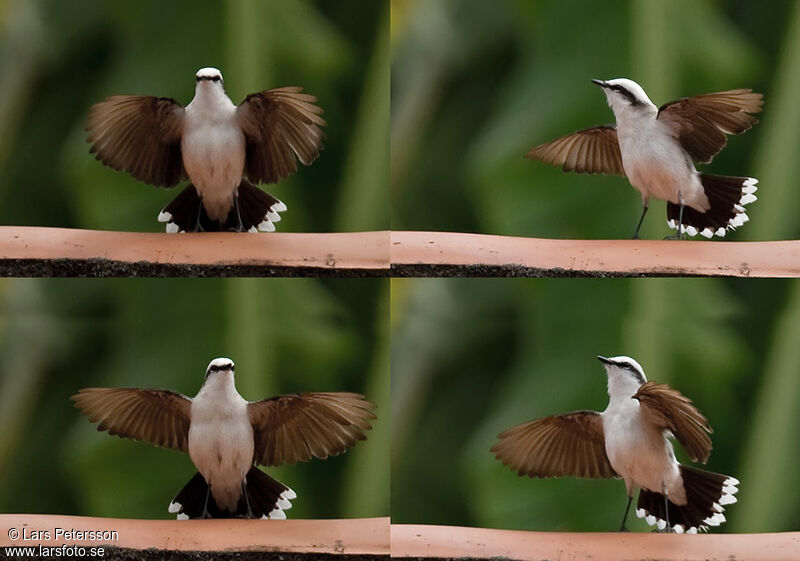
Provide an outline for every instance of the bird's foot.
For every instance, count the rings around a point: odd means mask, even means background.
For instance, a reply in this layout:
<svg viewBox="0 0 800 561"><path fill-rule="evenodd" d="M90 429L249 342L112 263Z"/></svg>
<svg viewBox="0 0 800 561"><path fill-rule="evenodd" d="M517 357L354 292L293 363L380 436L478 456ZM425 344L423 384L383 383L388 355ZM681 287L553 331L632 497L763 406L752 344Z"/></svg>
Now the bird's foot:
<svg viewBox="0 0 800 561"><path fill-rule="evenodd" d="M618 532L630 532L630 531L624 524L619 528Z"/></svg>
<svg viewBox="0 0 800 561"><path fill-rule="evenodd" d="M665 240L686 240L687 238L686 234L684 233L676 233L676 234L662 238Z"/></svg>
<svg viewBox="0 0 800 561"><path fill-rule="evenodd" d="M639 235L638 234L634 234L634 235L631 239L635 240L639 240L641 239Z"/></svg>

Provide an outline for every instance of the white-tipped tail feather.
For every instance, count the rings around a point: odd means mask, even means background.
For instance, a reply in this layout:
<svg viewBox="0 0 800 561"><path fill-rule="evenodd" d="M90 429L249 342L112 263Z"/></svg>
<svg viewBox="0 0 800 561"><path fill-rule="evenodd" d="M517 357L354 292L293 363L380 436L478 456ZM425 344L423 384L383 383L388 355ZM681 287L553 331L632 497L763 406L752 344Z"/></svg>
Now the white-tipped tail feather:
<svg viewBox="0 0 800 561"><path fill-rule="evenodd" d="M256 226L252 227L249 231L254 233L261 232L274 232L276 228L275 224L281 220L280 212L283 212L287 210L286 205L279 200L271 206L261 222Z"/></svg>
<svg viewBox="0 0 800 561"><path fill-rule="evenodd" d="M689 207L684 207L684 222L680 226L680 233L693 237L699 234L704 237L709 239L714 236L725 237L727 230L734 230L750 220L744 206L757 200L756 194L758 180L754 178L731 178L701 174L706 193L713 206L705 214ZM740 194L738 203L730 204L730 199L721 199L717 190L740 188ZM671 203L668 207L668 218L667 223L669 228L678 230L677 211L677 206ZM704 225L697 226L698 222Z"/></svg>
<svg viewBox="0 0 800 561"><path fill-rule="evenodd" d="M281 201L242 179L234 201L235 203L229 210L226 218L222 220L213 220L208 217L199 194L193 185L189 185L158 214L158 222L166 223L166 233L174 233L205 231L244 231L252 233L265 232L272 232L276 230L275 224L281 220L280 213L287 210L287 206Z"/></svg>
<svg viewBox="0 0 800 561"><path fill-rule="evenodd" d="M669 516L673 532L692 534L718 526L726 521L724 506L738 502L735 496L739 482L734 478L699 470L680 465L683 480L687 495L687 504L681 505L669 503ZM644 519L648 525L655 526L661 531L667 528L664 506L664 496L658 493L641 490L636 516Z"/></svg>
<svg viewBox="0 0 800 561"><path fill-rule="evenodd" d="M202 475L198 473L185 485L168 506L168 512L176 514L178 519L217 518L255 518L286 519L285 511L292 507L291 500L297 497L294 491L271 477L253 465L245 477L246 495L239 495L233 507L220 508L214 495Z"/></svg>
<svg viewBox="0 0 800 561"><path fill-rule="evenodd" d="M291 509L292 505L290 501L297 497L296 493L291 488L287 488L279 497L273 510L267 515L265 515L261 518L276 519L286 519L285 510Z"/></svg>

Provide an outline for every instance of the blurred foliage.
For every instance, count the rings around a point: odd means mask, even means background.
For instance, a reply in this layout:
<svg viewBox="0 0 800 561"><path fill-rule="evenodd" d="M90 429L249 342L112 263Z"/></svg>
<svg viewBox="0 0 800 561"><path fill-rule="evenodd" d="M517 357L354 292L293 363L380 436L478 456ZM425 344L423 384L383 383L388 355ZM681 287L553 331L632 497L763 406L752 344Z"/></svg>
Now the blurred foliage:
<svg viewBox="0 0 800 561"><path fill-rule="evenodd" d="M603 281L392 281L392 521L539 529L606 530L616 528L625 502L621 482L522 479L496 461L488 451L499 431L534 417L581 408L604 408L606 401L603 372L593 357L597 354L630 354L642 362L650 378L670 383L693 398L715 426L714 449L708 468L736 475L743 485L723 531L773 531L800 528L800 505L790 489L797 488L800 432L800 346L800 284L791 281L657 280ZM402 0L392 2L392 229L439 230L563 238L629 238L640 212L640 198L624 178L574 174L522 157L531 146L589 126L613 122L613 115L590 78L630 77L641 83L656 104L685 96L748 86L766 95L762 123L744 135L731 138L726 149L702 170L729 175L752 175L760 179L759 200L749 208L752 221L728 237L752 240L798 238L800 227L794 219L800 200L795 184L800 146L800 34L800 4L786 0L757 5L743 0L665 0L594 2L583 0ZM653 201L642 234L656 240L666 235L663 202Z"/></svg>
<svg viewBox="0 0 800 561"><path fill-rule="evenodd" d="M327 120L325 149L317 161L282 182L265 187L289 206L279 231L337 231L345 229L388 229L388 138L389 116L387 40L389 1L343 0L335 3L322 0L232 0L116 1L100 0L8 0L0 4L0 124L4 132L0 145L0 224L72 227L115 230L162 231L164 227L155 220L158 213L179 191L154 188L101 165L89 153L84 124L90 106L113 94L142 94L171 97L186 105L194 94L196 69L214 65L223 71L227 93L236 104L253 91L297 84L316 96Z"/></svg>
<svg viewBox="0 0 800 561"><path fill-rule="evenodd" d="M800 228L791 217L800 205L800 196L792 183L800 165L792 155L800 151L800 113L794 102L800 95L800 45L796 2L776 1L758 7L746 1L675 0L593 2L586 0L404 0L391 3L398 21L393 24L392 93L392 228L398 230L443 230L563 238L629 238L640 213L640 198L623 177L573 174L523 157L530 147L586 127L614 122L602 92L589 79L627 76L639 81L657 105L684 96L747 86L766 95L762 122L744 135L731 137L728 146L703 171L732 175L752 175L760 179L759 201L750 207L752 221L729 237L755 239L798 238ZM664 202L652 201L644 237L659 239L670 233L665 224Z"/></svg>
<svg viewBox="0 0 800 561"><path fill-rule="evenodd" d="M360 391L378 404L379 419L367 440L343 456L269 471L299 492L289 517L384 516L388 515L388 281L253 280L0 281L0 348L10 360L0 367L0 481L11 482L0 489L0 512L47 512L165 519L167 503L195 471L187 456L99 433L73 407L68 397L84 386L145 386L169 388L194 396L208 362L219 355L236 360L238 389L248 400L294 391ZM318 97L327 121L325 150L314 164L268 190L288 203L280 231L318 231L388 228L388 148L388 1L260 0L199 1L7 0L0 3L0 180L0 223L118 230L163 231L155 215L178 191L164 192L100 165L89 153L83 129L88 107L110 95L124 93L169 96L186 105L194 93L194 71L207 65L223 70L227 92L236 104L251 91L298 84Z"/></svg>
<svg viewBox="0 0 800 561"><path fill-rule="evenodd" d="M201 386L207 362L218 356L230 356L237 364L237 388L247 400L258 400L277 394L305 391L357 391L378 404L378 419L364 441L342 456L267 470L299 493L289 516L293 518L388 516L389 393L388 378L388 280L277 279L232 281L208 279L108 280L60 280L7 280L0 282L0 348L6 359L0 369L0 420L4 428L0 441L0 480L11 483L0 487L0 511L77 514L120 517L168 518L167 504L195 472L188 455L102 434L75 409L68 397L83 387L150 387L172 389L193 397ZM248 283L244 295L251 313L238 317L228 295L242 282Z"/></svg>
<svg viewBox="0 0 800 561"><path fill-rule="evenodd" d="M796 342L800 335L794 298L798 282L772 280L632 279L489 279L393 279L392 284L392 519L394 523L426 523L548 531L612 531L617 528L625 506L625 488L621 481L584 480L575 478L541 479L522 478L496 460L489 450L502 430L534 418L581 409L603 410L608 403L605 372L594 356L628 354L641 362L649 379L668 383L692 399L714 427L712 455L704 468L738 477L741 483L738 503L727 508L728 522L715 532L795 531L800 525L800 504L791 489L798 487L798 387ZM643 303L636 298L639 284L667 295L645 325L641 320ZM629 527L643 531L647 525L637 519ZM680 445L676 445L678 459L687 461Z"/></svg>

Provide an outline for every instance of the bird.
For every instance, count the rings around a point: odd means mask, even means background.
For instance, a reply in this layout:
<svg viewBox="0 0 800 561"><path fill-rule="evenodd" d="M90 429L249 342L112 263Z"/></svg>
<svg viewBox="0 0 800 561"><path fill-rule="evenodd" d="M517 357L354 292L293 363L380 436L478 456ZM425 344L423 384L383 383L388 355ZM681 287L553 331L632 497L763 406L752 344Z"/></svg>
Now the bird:
<svg viewBox="0 0 800 561"><path fill-rule="evenodd" d="M637 361L628 356L598 357L607 372L609 403L603 412L583 410L540 418L513 427L501 433L491 450L500 461L519 474L537 478L567 476L587 478L623 478L628 499L620 531L627 531L626 524L635 488L640 488L636 515L658 529L683 533L696 533L725 522L724 506L735 503L739 481L732 477L702 470L677 462L670 438L676 438L693 462L707 463L712 446L709 435L712 430L707 420L686 396L666 385L647 380L643 369Z"/></svg>
<svg viewBox="0 0 800 561"><path fill-rule="evenodd" d="M525 157L564 167L564 171L623 175L641 195L643 208L633 238L638 239L641 226L649 206L650 196L667 201L667 225L677 231L673 238L684 239L685 234L724 237L727 231L735 229L749 220L744 207L756 200L757 179L749 177L730 177L697 172L695 163L709 163L727 144L727 135L744 133L759 121L752 115L761 111L764 96L749 89L737 89L683 98L656 107L639 84L627 78L609 80L591 80L603 89L616 120L616 125L595 126L531 148Z"/></svg>
<svg viewBox="0 0 800 561"><path fill-rule="evenodd" d="M312 164L320 154L325 136L321 128L326 125L315 96L305 93L301 87L283 87L250 94L236 107L225 92L222 74L217 68L208 67L197 70L195 96L185 108L173 98L141 95L114 95L91 107L85 129L89 132L90 152L103 164L117 171L125 171L138 180L160 187L171 188L188 178L191 182L158 214L158 220L166 225L166 232L228 231L271 232L287 207L280 200L256 187L257 183L274 183L297 172L297 160L306 165Z"/></svg>
<svg viewBox="0 0 800 561"><path fill-rule="evenodd" d="M120 437L133 439L188 453L198 471L169 504L168 511L179 519L198 518L257 518L284 519L296 494L292 489L269 476L255 465L273 466L341 454L365 438L364 431L371 429L370 421L377 418L372 411L376 406L360 394L343 392L299 393L279 396L249 403L236 391L234 379L235 366L230 358L216 358L209 363L202 386L194 398L169 390L133 388L84 388L71 397L76 407L103 431Z"/></svg>

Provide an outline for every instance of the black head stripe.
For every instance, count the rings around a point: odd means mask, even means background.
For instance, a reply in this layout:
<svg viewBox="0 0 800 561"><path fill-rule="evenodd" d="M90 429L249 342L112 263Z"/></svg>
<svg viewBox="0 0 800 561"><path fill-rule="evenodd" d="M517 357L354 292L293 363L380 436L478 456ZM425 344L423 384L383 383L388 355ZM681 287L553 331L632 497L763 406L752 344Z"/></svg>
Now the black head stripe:
<svg viewBox="0 0 800 561"><path fill-rule="evenodd" d="M614 85L610 88L618 92L626 98L627 98L631 105L643 105L642 101L636 98L634 94L622 86L620 85Z"/></svg>
<svg viewBox="0 0 800 561"><path fill-rule="evenodd" d="M208 374L225 370L229 370L234 371L234 364L230 363L220 365L216 364L209 366L206 375Z"/></svg>
<svg viewBox="0 0 800 561"><path fill-rule="evenodd" d="M628 371L635 377L640 384L646 383L644 377L640 371L634 367L634 365L627 361L623 361L616 363L619 367Z"/></svg>
<svg viewBox="0 0 800 561"><path fill-rule="evenodd" d="M641 372L632 365L626 362L625 367L625 368L629 370L640 384L644 384L645 380Z"/></svg>

